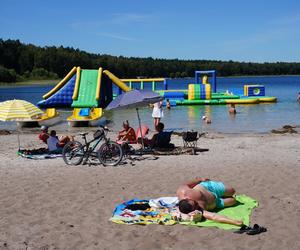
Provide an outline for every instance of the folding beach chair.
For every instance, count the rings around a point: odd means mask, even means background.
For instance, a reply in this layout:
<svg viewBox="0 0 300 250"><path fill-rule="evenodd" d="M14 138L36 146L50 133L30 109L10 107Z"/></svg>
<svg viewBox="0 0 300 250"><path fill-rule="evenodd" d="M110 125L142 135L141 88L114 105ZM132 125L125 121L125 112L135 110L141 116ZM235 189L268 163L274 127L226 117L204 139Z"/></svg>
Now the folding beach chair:
<svg viewBox="0 0 300 250"><path fill-rule="evenodd" d="M198 132L194 131L186 131L188 132L183 132L182 136L183 142L183 146L187 148L196 148L197 146L197 142L199 138L203 135L205 134L203 133L202 133L198 135Z"/></svg>

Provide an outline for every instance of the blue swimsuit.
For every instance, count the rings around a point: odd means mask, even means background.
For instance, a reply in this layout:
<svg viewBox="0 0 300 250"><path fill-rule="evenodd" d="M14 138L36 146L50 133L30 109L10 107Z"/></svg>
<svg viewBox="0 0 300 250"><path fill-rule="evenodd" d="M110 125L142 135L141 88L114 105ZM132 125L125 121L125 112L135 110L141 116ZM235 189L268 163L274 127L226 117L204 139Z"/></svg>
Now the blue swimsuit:
<svg viewBox="0 0 300 250"><path fill-rule="evenodd" d="M210 181L206 181L198 184L199 185L200 185L210 192L215 196L216 204L216 208L224 208L224 201L222 198L225 192L225 187L223 183L222 182Z"/></svg>

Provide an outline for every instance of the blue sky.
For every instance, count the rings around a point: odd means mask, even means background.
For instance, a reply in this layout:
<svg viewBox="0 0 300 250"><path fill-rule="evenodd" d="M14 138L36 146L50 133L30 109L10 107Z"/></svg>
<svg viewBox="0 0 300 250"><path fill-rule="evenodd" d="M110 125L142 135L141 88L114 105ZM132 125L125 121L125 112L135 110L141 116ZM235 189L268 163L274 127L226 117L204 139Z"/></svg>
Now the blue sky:
<svg viewBox="0 0 300 250"><path fill-rule="evenodd" d="M300 62L300 0L271 1L215 0L187 0L183 1L177 0L118 0L62 1L52 0L48 1L38 0L0 0L0 39L19 39L23 42L44 46L68 46L95 53L127 56L165 58L229 60L239 61L268 62L281 61Z"/></svg>

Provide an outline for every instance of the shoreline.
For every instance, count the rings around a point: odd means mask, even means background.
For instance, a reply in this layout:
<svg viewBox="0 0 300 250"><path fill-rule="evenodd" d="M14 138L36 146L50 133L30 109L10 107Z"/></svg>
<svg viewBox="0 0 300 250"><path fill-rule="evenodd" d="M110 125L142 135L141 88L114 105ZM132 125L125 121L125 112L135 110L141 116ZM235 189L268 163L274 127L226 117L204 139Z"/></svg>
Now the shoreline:
<svg viewBox="0 0 300 250"><path fill-rule="evenodd" d="M258 132L226 132L214 131L210 130L208 131L204 131L200 128L198 129L184 130L178 129L180 130L173 129L173 135L177 136L181 136L182 133L186 131L195 131L199 133L199 134L203 133L206 135L216 135L232 137L245 136L263 136L268 135L289 134L293 134L293 132L286 131L282 131L282 133L272 133L272 131ZM100 128L101 127L75 127L73 128L69 127L66 123L66 127L60 127L50 126L54 129L59 132L64 132L68 133L73 132L75 133L82 130L86 130L88 132L96 131L96 130ZM0 128L0 132L3 131L7 131L11 134L16 134L20 133L29 134L35 134L35 133L40 131L40 127L29 127L25 128L18 129L18 128L11 130L13 129ZM295 130L299 133L300 133L300 124L286 124L279 128L280 127L271 129L273 130L284 130L284 127L287 126ZM119 130L119 128L111 127L109 123L105 125L109 127L109 133L117 134ZM150 128L150 133L155 133L155 131L154 130ZM166 129L167 131L171 131L170 129Z"/></svg>

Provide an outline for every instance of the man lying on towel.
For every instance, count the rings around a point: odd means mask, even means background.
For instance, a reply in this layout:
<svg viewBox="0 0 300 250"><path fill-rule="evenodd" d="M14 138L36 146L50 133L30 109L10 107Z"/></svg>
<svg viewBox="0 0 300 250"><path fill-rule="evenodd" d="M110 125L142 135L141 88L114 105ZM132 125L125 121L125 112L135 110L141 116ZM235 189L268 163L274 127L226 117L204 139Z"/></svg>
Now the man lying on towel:
<svg viewBox="0 0 300 250"><path fill-rule="evenodd" d="M196 210L202 212L202 216L207 219L222 223L225 223L239 226L243 225L243 221L235 220L229 218L225 216L211 212L208 212L217 209L221 209L225 207L233 206L237 202L233 196L236 191L231 187L227 187L221 182L212 181L206 178L195 178L197 179L188 182L180 186L177 191L177 195L179 199L179 209L181 213L188 214Z"/></svg>

